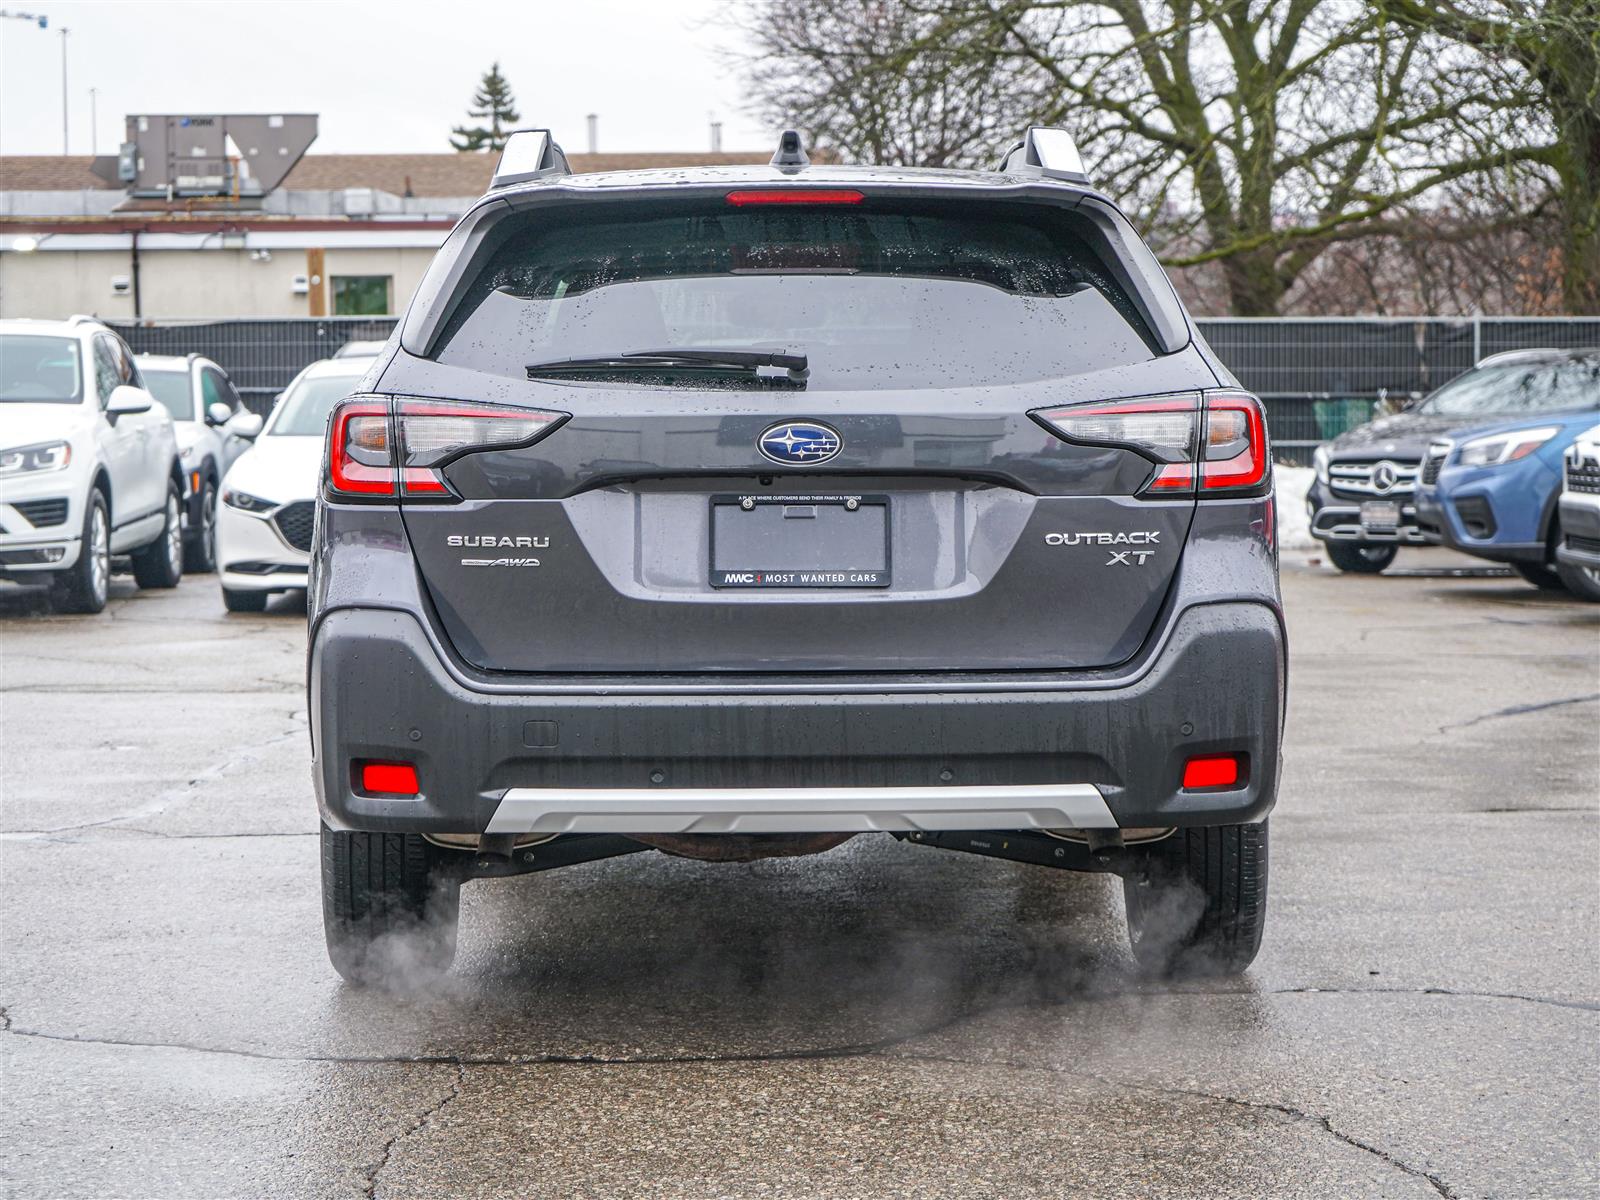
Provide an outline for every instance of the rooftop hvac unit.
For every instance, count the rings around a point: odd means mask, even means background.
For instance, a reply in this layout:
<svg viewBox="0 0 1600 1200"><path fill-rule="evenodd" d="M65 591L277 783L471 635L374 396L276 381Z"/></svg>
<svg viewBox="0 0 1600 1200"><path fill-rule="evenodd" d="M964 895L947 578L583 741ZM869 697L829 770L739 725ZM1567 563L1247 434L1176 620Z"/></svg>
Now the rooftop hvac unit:
<svg viewBox="0 0 1600 1200"><path fill-rule="evenodd" d="M96 159L95 169L104 179L124 182L133 197L164 198L234 196L256 199L279 187L318 134L317 114L145 114L126 117L126 139L115 158Z"/></svg>

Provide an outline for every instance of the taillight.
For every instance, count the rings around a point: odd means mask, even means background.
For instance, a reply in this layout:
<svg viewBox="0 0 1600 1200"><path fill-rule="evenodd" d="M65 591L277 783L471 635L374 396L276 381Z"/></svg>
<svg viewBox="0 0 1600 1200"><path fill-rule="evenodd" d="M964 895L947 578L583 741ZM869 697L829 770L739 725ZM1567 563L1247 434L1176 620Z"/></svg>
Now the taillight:
<svg viewBox="0 0 1600 1200"><path fill-rule="evenodd" d="M328 494L345 498L381 498L453 502L456 498L443 479L442 468L463 455L491 449L512 449L529 445L555 428L566 414L508 406L414 399L354 397L338 405L331 418L328 449Z"/></svg>
<svg viewBox="0 0 1600 1200"><path fill-rule="evenodd" d="M1194 461L1198 412L1196 398L1187 396L1072 406L1035 412L1035 417L1064 439L1081 443L1125 447L1157 462L1174 463Z"/></svg>
<svg viewBox="0 0 1600 1200"><path fill-rule="evenodd" d="M329 486L332 491L351 496L393 496L395 487L389 401L385 400L352 400L341 404L335 411L330 424Z"/></svg>
<svg viewBox="0 0 1600 1200"><path fill-rule="evenodd" d="M1032 415L1058 437L1079 444L1109 446L1129 450L1156 463L1156 469L1139 493L1152 496L1192 494L1197 483L1202 493L1231 492L1260 488L1267 478L1268 458L1264 417L1258 400L1246 393L1217 391L1191 395L1083 404L1035 411Z"/></svg>
<svg viewBox="0 0 1600 1200"><path fill-rule="evenodd" d="M473 405L414 400L397 400L394 407L400 454L401 482L404 494L452 498L438 469L465 454L497 448L513 448L528 445L550 431L562 418L562 414L504 406Z"/></svg>
<svg viewBox="0 0 1600 1200"><path fill-rule="evenodd" d="M1200 464L1200 488L1202 493L1246 491L1261 486L1268 476L1269 459L1263 409L1256 397L1244 392L1215 392L1206 394L1205 443Z"/></svg>

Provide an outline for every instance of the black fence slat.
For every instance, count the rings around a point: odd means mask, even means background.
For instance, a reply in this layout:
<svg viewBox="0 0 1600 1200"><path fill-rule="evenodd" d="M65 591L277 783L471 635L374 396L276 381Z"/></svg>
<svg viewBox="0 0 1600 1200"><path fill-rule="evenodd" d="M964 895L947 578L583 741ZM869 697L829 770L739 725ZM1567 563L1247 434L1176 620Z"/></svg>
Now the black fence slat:
<svg viewBox="0 0 1600 1200"><path fill-rule="evenodd" d="M391 317L333 317L323 318L241 319L210 322L188 321L165 323L107 323L138 353L171 355L200 354L224 367L251 411L266 414L278 393L308 364L331 357L347 341L388 339L398 319Z"/></svg>
<svg viewBox="0 0 1600 1200"><path fill-rule="evenodd" d="M1434 390L1489 354L1528 348L1600 348L1600 318L1415 318L1389 319L1198 319L1195 323L1203 337L1244 386L1263 398L1276 453L1284 461L1308 461L1313 446L1371 418L1383 398L1399 401ZM111 323L137 353L177 354L198 353L223 365L252 410L265 413L276 396L306 364L329 357L348 341L388 339L398 319L390 317L329 317Z"/></svg>

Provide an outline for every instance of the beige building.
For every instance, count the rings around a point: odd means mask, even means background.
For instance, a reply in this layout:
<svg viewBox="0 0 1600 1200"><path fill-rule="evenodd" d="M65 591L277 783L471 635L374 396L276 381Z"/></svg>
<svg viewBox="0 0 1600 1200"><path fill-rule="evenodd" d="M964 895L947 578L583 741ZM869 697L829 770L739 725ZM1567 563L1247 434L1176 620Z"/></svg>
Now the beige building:
<svg viewBox="0 0 1600 1200"><path fill-rule="evenodd" d="M484 192L495 164L493 155L448 153L396 155L308 155L295 166L281 187L250 208L209 201L136 200L92 172L90 157L0 156L0 317L57 318L85 312L113 320L394 314L402 310L439 244L462 212ZM767 161L765 154L570 154L573 172Z"/></svg>

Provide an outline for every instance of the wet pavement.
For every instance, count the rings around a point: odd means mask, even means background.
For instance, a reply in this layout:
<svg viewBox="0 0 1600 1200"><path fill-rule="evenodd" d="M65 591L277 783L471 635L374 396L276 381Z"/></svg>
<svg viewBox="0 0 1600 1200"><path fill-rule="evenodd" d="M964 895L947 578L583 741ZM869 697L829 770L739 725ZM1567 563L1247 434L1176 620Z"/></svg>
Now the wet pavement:
<svg viewBox="0 0 1600 1200"><path fill-rule="evenodd" d="M1163 988L1131 974L1117 883L864 837L819 858L725 866L645 854L464 889L460 955L451 975L398 995L341 984L323 954L303 687L304 609L280 600L264 617L224 615L213 578L143 595L119 579L104 617L52 617L19 589L0 589L0 1189L7 1196L1342 1196L1593 1196L1600 1183L1600 611L1504 577L1343 578L1299 559L1283 572L1293 645L1286 771L1273 829L1270 920L1262 956L1243 980ZM1468 561L1406 552L1402 569Z"/></svg>

